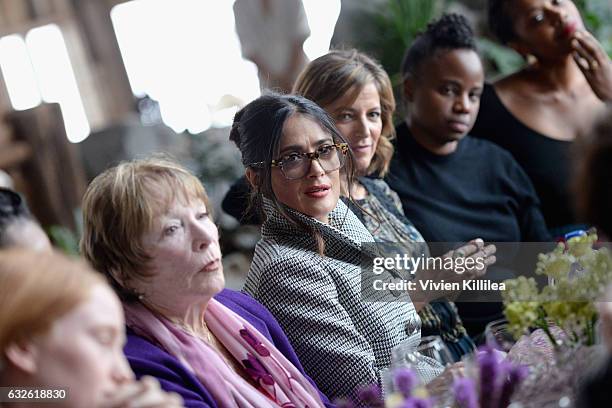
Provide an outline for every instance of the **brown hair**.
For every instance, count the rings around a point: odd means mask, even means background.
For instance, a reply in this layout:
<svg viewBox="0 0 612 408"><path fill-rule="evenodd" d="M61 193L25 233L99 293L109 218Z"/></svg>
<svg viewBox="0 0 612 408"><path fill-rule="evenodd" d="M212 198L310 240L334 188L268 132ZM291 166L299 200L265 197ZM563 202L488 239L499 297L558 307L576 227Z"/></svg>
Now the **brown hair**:
<svg viewBox="0 0 612 408"><path fill-rule="evenodd" d="M612 214L610 210L612 206L612 190L610 190L610 179L612 175L612 109L608 109L594 127L589 137L581 138L576 149L577 167L576 175L574 179L574 190L576 194L577 208L586 221L599 227L608 237L612 237Z"/></svg>
<svg viewBox="0 0 612 408"><path fill-rule="evenodd" d="M194 199L202 200L210 213L211 210L206 192L200 181L185 168L170 159L161 157L143 159L123 162L101 173L89 185L83 199L83 236L80 243L81 251L96 269L108 276L115 289L124 301L136 300L138 294L129 289L129 282L133 277L144 278L143 268L151 259L142 246L142 237L152 227L154 219L159 215L164 213L177 198L186 203Z"/></svg>
<svg viewBox="0 0 612 408"><path fill-rule="evenodd" d="M341 99L348 96L354 101L365 86L371 82L375 84L380 97L382 126L381 136L367 173L383 176L387 173L394 150L391 141L395 135L393 116L396 106L392 85L388 75L381 65L365 54L353 49L351 50L334 50L310 62L300 74L293 87L293 92L303 96L326 108Z"/></svg>
<svg viewBox="0 0 612 408"><path fill-rule="evenodd" d="M87 299L92 288L99 284L106 284L101 275L97 273L83 260L71 258L54 251L40 252L24 249L13 248L0 251L0 350L4 351L10 344L22 341L47 332L55 321Z"/></svg>

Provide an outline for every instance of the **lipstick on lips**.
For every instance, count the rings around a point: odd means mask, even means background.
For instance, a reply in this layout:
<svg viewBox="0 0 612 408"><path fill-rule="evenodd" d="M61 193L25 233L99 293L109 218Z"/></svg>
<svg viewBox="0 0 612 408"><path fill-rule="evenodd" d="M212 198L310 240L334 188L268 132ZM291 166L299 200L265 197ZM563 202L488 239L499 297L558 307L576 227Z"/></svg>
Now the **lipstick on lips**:
<svg viewBox="0 0 612 408"><path fill-rule="evenodd" d="M371 145L363 145L361 146L351 146L352 150L356 153L358 153L369 150L369 147L370 149Z"/></svg>
<svg viewBox="0 0 612 408"><path fill-rule="evenodd" d="M331 186L326 184L319 184L321 185L316 185L309 188L305 190L305 194L310 197L313 198L322 198L326 196L331 188Z"/></svg>
<svg viewBox="0 0 612 408"><path fill-rule="evenodd" d="M566 22L563 27L563 34L567 37L571 36L576 32L578 25L577 21L573 20Z"/></svg>

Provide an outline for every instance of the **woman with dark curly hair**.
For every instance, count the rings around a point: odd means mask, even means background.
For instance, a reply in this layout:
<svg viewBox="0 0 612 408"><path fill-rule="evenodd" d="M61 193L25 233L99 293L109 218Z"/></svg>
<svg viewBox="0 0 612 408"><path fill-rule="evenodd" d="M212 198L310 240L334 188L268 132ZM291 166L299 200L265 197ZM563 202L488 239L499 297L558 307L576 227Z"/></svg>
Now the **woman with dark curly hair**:
<svg viewBox="0 0 612 408"><path fill-rule="evenodd" d="M528 63L523 69L484 87L480 113L471 135L492 141L510 152L530 178L541 201L543 214L553 236L560 236L574 229L582 220L575 213L569 185L570 175L570 149L573 141L585 134L612 99L612 63L600 44L585 28L581 17L574 3L569 0L488 0L489 26L502 43L512 48L524 57Z"/></svg>
<svg viewBox="0 0 612 408"><path fill-rule="evenodd" d="M478 237L489 242L546 241L549 237L533 187L526 175L511 155L491 142L473 138L468 135L478 114L484 81L484 73L472 30L464 16L448 13L429 25L406 52L402 66L404 96L407 103L406 120L396 127L396 149L387 178L388 185L400 196L406 217L411 220L427 242L463 242ZM469 334L475 335L482 331L486 323L501 316L501 304L487 307L485 303L462 304L458 307ZM509 277L507 272L496 267L487 275L490 279L500 281ZM509 260L507 255L497 261L508 266Z"/></svg>

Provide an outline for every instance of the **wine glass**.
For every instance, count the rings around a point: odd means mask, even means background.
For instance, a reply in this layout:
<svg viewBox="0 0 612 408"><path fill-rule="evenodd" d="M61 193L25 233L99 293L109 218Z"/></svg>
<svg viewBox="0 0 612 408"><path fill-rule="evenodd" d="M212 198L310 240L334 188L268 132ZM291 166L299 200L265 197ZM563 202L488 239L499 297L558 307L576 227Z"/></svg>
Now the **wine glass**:
<svg viewBox="0 0 612 408"><path fill-rule="evenodd" d="M444 367L454 364L454 360L451 353L443 341L439 336L427 336L422 338L420 343L415 352L434 360Z"/></svg>
<svg viewBox="0 0 612 408"><path fill-rule="evenodd" d="M508 353L516 342L509 329L509 322L505 319L499 319L486 324L485 333L486 344L494 349Z"/></svg>

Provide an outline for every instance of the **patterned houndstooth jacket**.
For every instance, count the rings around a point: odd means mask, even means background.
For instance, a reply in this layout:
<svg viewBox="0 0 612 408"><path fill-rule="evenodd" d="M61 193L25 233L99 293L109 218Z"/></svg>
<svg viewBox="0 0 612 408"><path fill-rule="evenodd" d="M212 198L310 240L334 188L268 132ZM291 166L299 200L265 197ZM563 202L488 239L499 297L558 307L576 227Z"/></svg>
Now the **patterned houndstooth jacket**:
<svg viewBox="0 0 612 408"><path fill-rule="evenodd" d="M262 237L257 245L244 290L265 305L278 320L294 347L306 371L329 398L354 396L355 389L361 385L381 382L381 370L390 366L391 350L401 344L401 348L415 346L420 342L420 320L408 295L388 292L362 293L361 262L377 255L363 246L362 242L374 242L374 238L351 210L341 200L330 214L328 225L290 209L300 220L320 233L325 243L325 256L319 255L314 238L283 217L269 200L264 199L264 211L267 218L262 227ZM431 378L440 373L426 366L421 375Z"/></svg>

